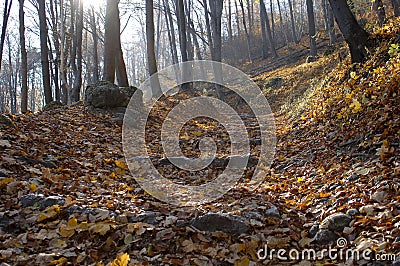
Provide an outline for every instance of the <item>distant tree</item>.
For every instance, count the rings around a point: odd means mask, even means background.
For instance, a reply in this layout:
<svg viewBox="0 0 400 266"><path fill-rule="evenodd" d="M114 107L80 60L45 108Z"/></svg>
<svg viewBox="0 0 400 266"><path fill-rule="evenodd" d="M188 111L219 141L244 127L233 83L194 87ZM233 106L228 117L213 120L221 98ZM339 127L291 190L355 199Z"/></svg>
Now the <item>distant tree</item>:
<svg viewBox="0 0 400 266"><path fill-rule="evenodd" d="M396 17L400 16L400 5L399 0L391 0L392 6L394 10L394 16Z"/></svg>
<svg viewBox="0 0 400 266"><path fill-rule="evenodd" d="M294 14L293 9L292 0L288 0L289 9L291 21L291 25L292 31L293 40L296 44L300 42L299 41L297 37L295 23Z"/></svg>
<svg viewBox="0 0 400 266"><path fill-rule="evenodd" d="M159 97L162 93L158 77L156 76L151 76L158 72L156 59L155 52L155 36L154 21L153 0L146 0L146 26L147 48L147 56L150 78L152 93L153 97Z"/></svg>
<svg viewBox="0 0 400 266"><path fill-rule="evenodd" d="M0 40L0 69L1 71L2 60L4 44L6 35L6 31L9 17L11 9L12 4L12 0L5 0L4 5L3 19L1 35Z"/></svg>
<svg viewBox="0 0 400 266"><path fill-rule="evenodd" d="M241 9L242 13L242 17L243 27L245 32L247 43L248 53L249 61L252 62L251 49L251 43L250 34L247 28L246 21L245 16L246 18L244 7L243 0L239 0L239 2Z"/></svg>
<svg viewBox="0 0 400 266"><path fill-rule="evenodd" d="M40 37L41 60L42 70L42 79L44 91L45 100L45 104L49 104L53 101L51 84L50 83L50 72L49 67L48 48L47 43L48 33L47 28L46 9L45 0L38 0L38 13L39 17Z"/></svg>
<svg viewBox="0 0 400 266"><path fill-rule="evenodd" d="M83 0L75 0L75 4L78 6L76 14L76 31L73 41L74 49L76 52L76 58L73 67L74 80L70 96L70 101L71 103L80 101L80 92L82 84L82 55L83 21Z"/></svg>
<svg viewBox="0 0 400 266"><path fill-rule="evenodd" d="M349 47L351 55L352 62L361 62L365 57L367 53L366 48L368 44L369 35L358 23L355 17L346 1L347 0L329 0L334 15L337 23L343 35L345 40Z"/></svg>
<svg viewBox="0 0 400 266"><path fill-rule="evenodd" d="M379 25L382 27L386 19L386 16L384 6L382 0L373 0L372 4L372 8L376 13L378 17Z"/></svg>
<svg viewBox="0 0 400 266"><path fill-rule="evenodd" d="M268 38L272 55L275 58L279 57L276 51L275 44L272 34L271 30L268 16L266 10L265 5L263 0L260 0L260 4L261 14L263 16Z"/></svg>
<svg viewBox="0 0 400 266"><path fill-rule="evenodd" d="M311 56L315 56L317 55L316 40L315 41L316 35L315 20L314 13L313 0L306 0L307 9L308 21L309 30L310 46L310 54Z"/></svg>
<svg viewBox="0 0 400 266"><path fill-rule="evenodd" d="M19 30L21 50L21 105L21 110L22 114L27 112L28 100L28 69L27 54L25 40L25 30L24 7L24 0L19 0Z"/></svg>

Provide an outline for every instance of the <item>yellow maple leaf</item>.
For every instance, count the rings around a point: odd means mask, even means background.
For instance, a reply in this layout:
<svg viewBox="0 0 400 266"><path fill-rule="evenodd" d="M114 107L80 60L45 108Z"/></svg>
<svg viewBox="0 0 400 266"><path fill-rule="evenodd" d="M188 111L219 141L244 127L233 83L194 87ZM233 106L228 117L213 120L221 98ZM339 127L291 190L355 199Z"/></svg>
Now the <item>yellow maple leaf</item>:
<svg viewBox="0 0 400 266"><path fill-rule="evenodd" d="M14 178L4 178L0 180L0 189L7 187L8 184L14 181Z"/></svg>
<svg viewBox="0 0 400 266"><path fill-rule="evenodd" d="M32 182L29 186L30 191L35 192L37 191L37 185L33 183Z"/></svg>
<svg viewBox="0 0 400 266"><path fill-rule="evenodd" d="M111 229L109 224L103 223L97 223L90 227L91 231L92 231L96 233L99 233L100 235L104 235Z"/></svg>
<svg viewBox="0 0 400 266"><path fill-rule="evenodd" d="M47 219L51 219L57 217L60 212L60 208L59 205L54 205L45 209L43 213L39 214L37 221L40 222L41 222Z"/></svg>
<svg viewBox="0 0 400 266"><path fill-rule="evenodd" d="M62 258L55 260L51 261L50 264L51 265L61 266L66 264L68 261L66 258L62 257Z"/></svg>
<svg viewBox="0 0 400 266"><path fill-rule="evenodd" d="M361 104L357 99L353 99L352 103L350 104L350 108L351 108L353 113L355 113L359 112L362 108L361 109Z"/></svg>
<svg viewBox="0 0 400 266"><path fill-rule="evenodd" d="M248 257L244 257L246 258L240 259L235 261L234 264L236 266L249 266L250 262L249 258Z"/></svg>
<svg viewBox="0 0 400 266"><path fill-rule="evenodd" d="M111 264L111 266L127 266L130 260L130 258L129 254L125 253L123 254L122 254L115 259Z"/></svg>
<svg viewBox="0 0 400 266"><path fill-rule="evenodd" d="M115 160L114 162L116 166L120 168L125 170L129 170L128 166L127 165L124 161L120 160L122 161L118 160Z"/></svg>

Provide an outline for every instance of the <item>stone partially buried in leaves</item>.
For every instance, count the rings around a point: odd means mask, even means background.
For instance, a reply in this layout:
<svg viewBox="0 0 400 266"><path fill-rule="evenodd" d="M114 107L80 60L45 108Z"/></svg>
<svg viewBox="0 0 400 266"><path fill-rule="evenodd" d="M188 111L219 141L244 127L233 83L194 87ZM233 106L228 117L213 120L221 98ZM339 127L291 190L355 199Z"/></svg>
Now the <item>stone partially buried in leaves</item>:
<svg viewBox="0 0 400 266"><path fill-rule="evenodd" d="M339 237L338 235L331 231L330 230L322 229L317 232L312 242L313 243L319 245L326 245L332 243L338 239Z"/></svg>
<svg viewBox="0 0 400 266"><path fill-rule="evenodd" d="M197 218L193 219L191 225L196 228L202 231L206 231L210 232L221 231L230 234L235 235L239 235L245 233L249 231L249 226L243 222L240 218L226 214L209 213Z"/></svg>
<svg viewBox="0 0 400 266"><path fill-rule="evenodd" d="M347 227L352 220L351 216L348 215L343 213L336 213L327 217L323 220L322 224L326 226L329 230L338 232L342 232L345 227Z"/></svg>
<svg viewBox="0 0 400 266"><path fill-rule="evenodd" d="M86 102L90 105L96 108L105 108L122 107L126 107L129 102L129 96L124 92L116 85L106 81L99 81L99 82L87 86L86 93L85 92L86 98Z"/></svg>

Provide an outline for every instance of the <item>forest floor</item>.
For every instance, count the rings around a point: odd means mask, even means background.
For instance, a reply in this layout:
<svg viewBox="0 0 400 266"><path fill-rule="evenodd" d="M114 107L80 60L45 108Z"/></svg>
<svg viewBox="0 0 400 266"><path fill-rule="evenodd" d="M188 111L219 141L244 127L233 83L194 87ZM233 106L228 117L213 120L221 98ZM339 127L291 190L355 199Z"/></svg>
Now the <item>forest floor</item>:
<svg viewBox="0 0 400 266"><path fill-rule="evenodd" d="M400 235L400 96L399 92L400 76L399 21L391 21L375 35L377 45L370 58L363 64L350 64L349 58L339 59L344 50L339 43L334 52L311 63L305 63L305 58L267 73L254 67L253 78L263 90L274 112L277 126L277 145L275 159L265 180L256 191L249 190L245 182L241 182L220 199L197 207L174 207L157 200L142 190L130 175L123 155L121 127L114 122L111 115L91 113L85 106L60 107L34 114L1 116L0 127L0 264L23 265L233 265L399 265ZM326 257L310 260L300 258L284 261L275 256L260 259L256 253L266 245L271 249L297 250L301 253L304 248L320 251L330 246L339 250L370 250L386 260L350 259ZM222 220L245 229L241 233L200 231L192 224L204 214L224 213L241 219ZM272 78L281 78L275 86L265 87ZM189 137L199 137L197 128L189 131ZM340 237L345 243L335 241Z"/></svg>

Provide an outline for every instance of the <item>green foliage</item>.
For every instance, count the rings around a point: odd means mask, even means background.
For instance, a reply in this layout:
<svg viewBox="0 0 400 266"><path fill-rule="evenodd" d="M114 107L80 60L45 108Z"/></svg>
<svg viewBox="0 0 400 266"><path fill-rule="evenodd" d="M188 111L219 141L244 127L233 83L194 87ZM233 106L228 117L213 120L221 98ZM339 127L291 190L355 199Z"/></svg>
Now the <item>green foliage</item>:
<svg viewBox="0 0 400 266"><path fill-rule="evenodd" d="M391 57L393 57L397 55L398 53L399 55L400 50L400 48L399 44L391 44L389 48L389 51L388 52Z"/></svg>

